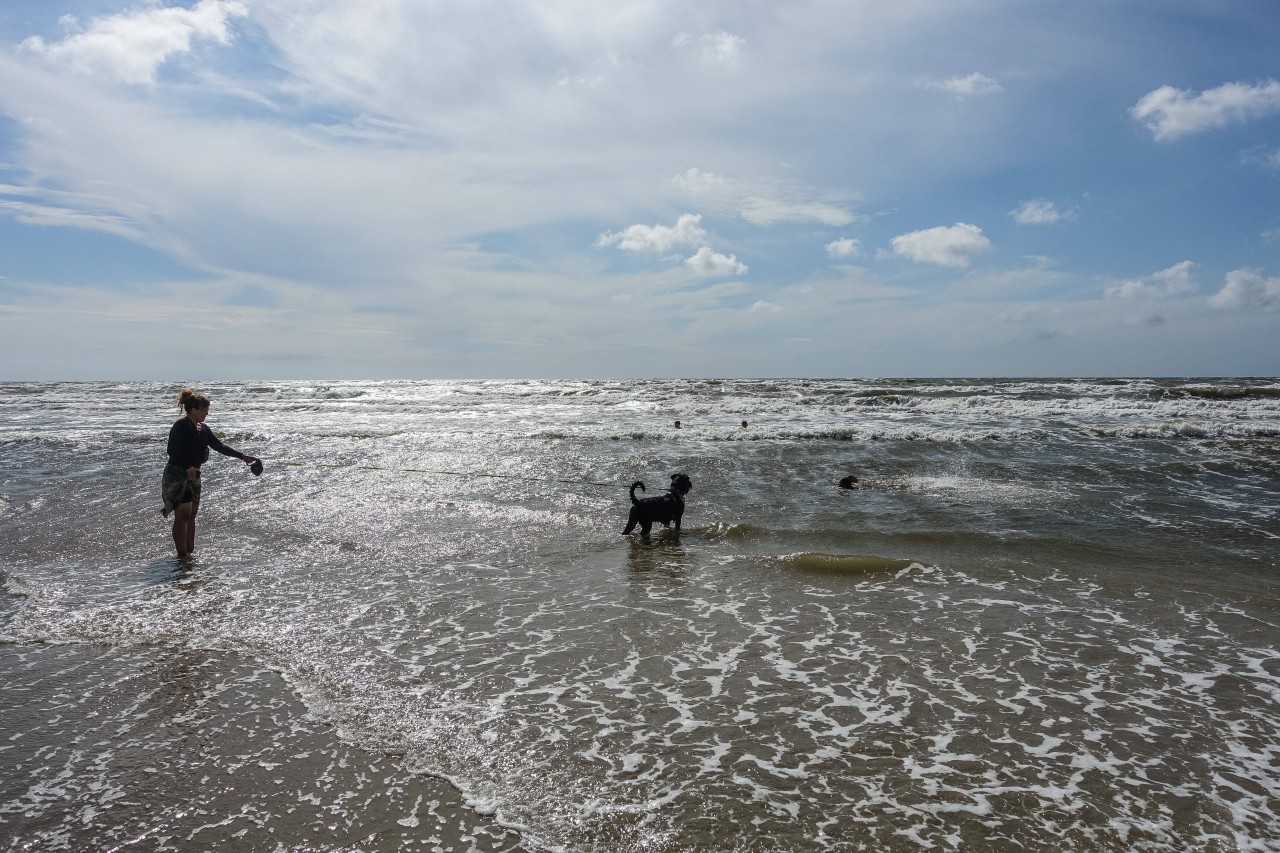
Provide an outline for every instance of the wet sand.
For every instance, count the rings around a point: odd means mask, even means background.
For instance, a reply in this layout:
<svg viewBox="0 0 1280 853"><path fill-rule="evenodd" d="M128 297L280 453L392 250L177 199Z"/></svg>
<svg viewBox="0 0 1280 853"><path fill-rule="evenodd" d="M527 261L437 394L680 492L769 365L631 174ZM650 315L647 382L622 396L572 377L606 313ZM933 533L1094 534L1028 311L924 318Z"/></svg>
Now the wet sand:
<svg viewBox="0 0 1280 853"><path fill-rule="evenodd" d="M332 727L313 718L279 675L234 655L162 649L107 649L95 647L1 645L0 654L0 850L165 850L520 851L526 850L519 836L469 807L446 781L402 771L397 758L343 745Z"/></svg>

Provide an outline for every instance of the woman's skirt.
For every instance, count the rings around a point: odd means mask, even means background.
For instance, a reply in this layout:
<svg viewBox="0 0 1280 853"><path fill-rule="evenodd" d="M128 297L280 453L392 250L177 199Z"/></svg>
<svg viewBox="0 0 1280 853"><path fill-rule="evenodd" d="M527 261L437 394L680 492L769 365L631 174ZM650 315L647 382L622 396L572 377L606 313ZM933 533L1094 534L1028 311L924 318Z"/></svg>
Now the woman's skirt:
<svg viewBox="0 0 1280 853"><path fill-rule="evenodd" d="M166 464L162 477L162 498L163 504L162 515L166 516L181 504L191 502L198 502L200 498L201 486L198 475L194 480L187 475L187 469L170 464Z"/></svg>

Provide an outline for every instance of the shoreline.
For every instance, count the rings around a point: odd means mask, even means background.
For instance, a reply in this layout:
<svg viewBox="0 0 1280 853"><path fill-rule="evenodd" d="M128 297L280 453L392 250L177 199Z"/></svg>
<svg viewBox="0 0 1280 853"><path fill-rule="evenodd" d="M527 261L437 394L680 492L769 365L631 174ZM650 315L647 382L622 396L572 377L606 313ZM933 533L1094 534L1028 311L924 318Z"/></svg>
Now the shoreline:
<svg viewBox="0 0 1280 853"><path fill-rule="evenodd" d="M447 780L403 770L397 756L379 754L341 742L333 726L314 718L282 675L238 655L189 650L0 644L0 766L0 835L8 839L3 849L81 850L118 848L179 850L245 849L397 851L406 850L470 850L488 853L525 853L532 850L517 832L474 810Z"/></svg>

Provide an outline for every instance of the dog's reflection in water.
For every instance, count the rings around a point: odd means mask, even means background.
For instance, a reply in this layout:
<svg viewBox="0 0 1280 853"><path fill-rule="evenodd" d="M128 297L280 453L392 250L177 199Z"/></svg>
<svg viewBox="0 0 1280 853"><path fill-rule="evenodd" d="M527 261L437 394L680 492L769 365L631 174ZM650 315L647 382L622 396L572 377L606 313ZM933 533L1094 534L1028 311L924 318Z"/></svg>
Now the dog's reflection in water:
<svg viewBox="0 0 1280 853"><path fill-rule="evenodd" d="M650 536L639 536L631 539L627 557L627 567L632 580L642 582L660 580L664 584L674 580L683 582L688 564L688 555L681 542L681 534L673 530L661 530Z"/></svg>
<svg viewBox="0 0 1280 853"><path fill-rule="evenodd" d="M654 523L662 523L666 528L674 524L675 531L679 532L685 507L685 497L692 488L692 482L688 476L682 473L671 475L671 484L666 494L641 499L636 497L635 490L638 488L644 491L645 487L642 481L636 480L630 488L631 507L627 523L622 533L627 536L639 525L641 535L648 535Z"/></svg>

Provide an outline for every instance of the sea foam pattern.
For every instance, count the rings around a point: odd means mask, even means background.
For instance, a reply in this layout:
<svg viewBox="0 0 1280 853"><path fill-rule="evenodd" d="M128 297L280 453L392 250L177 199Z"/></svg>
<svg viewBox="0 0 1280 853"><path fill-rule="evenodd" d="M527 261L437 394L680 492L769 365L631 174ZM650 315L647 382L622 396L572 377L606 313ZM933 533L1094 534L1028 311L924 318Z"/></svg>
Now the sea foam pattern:
<svg viewBox="0 0 1280 853"><path fill-rule="evenodd" d="M212 384L213 424L230 444L265 458L268 471L256 481L228 459L209 464L199 560L187 569L168 558L155 486L167 423L166 387L30 384L0 388L0 507L0 639L19 657L48 643L102 654L59 670L68 683L113 684L123 656L186 654L213 684L191 709L229 726L213 695L250 680L254 667L228 666L223 689L215 676L227 655L284 675L313 719L335 726L344 742L453 783L477 810L514 829L529 850L1274 850L1280 842L1280 673L1277 620L1280 385L1273 381L800 381ZM0 821L22 821L27 840L65 849L110 818L102 789L78 786L70 806L39 796L59 774L104 772L147 738L125 733L112 756L48 766L1 790ZM695 480L682 532L621 538L629 481L644 478L654 494L677 469ZM328 790L335 815L354 824L358 798ZM264 827L277 793L252 780ZM18 739L46 723L5 722ZM298 789L306 769L272 769ZM863 489L837 489L842 474L857 473ZM431 846L402 826L395 843ZM219 839L214 827L173 849ZM270 725L300 726L279 710ZM509 843L497 834L475 849Z"/></svg>

